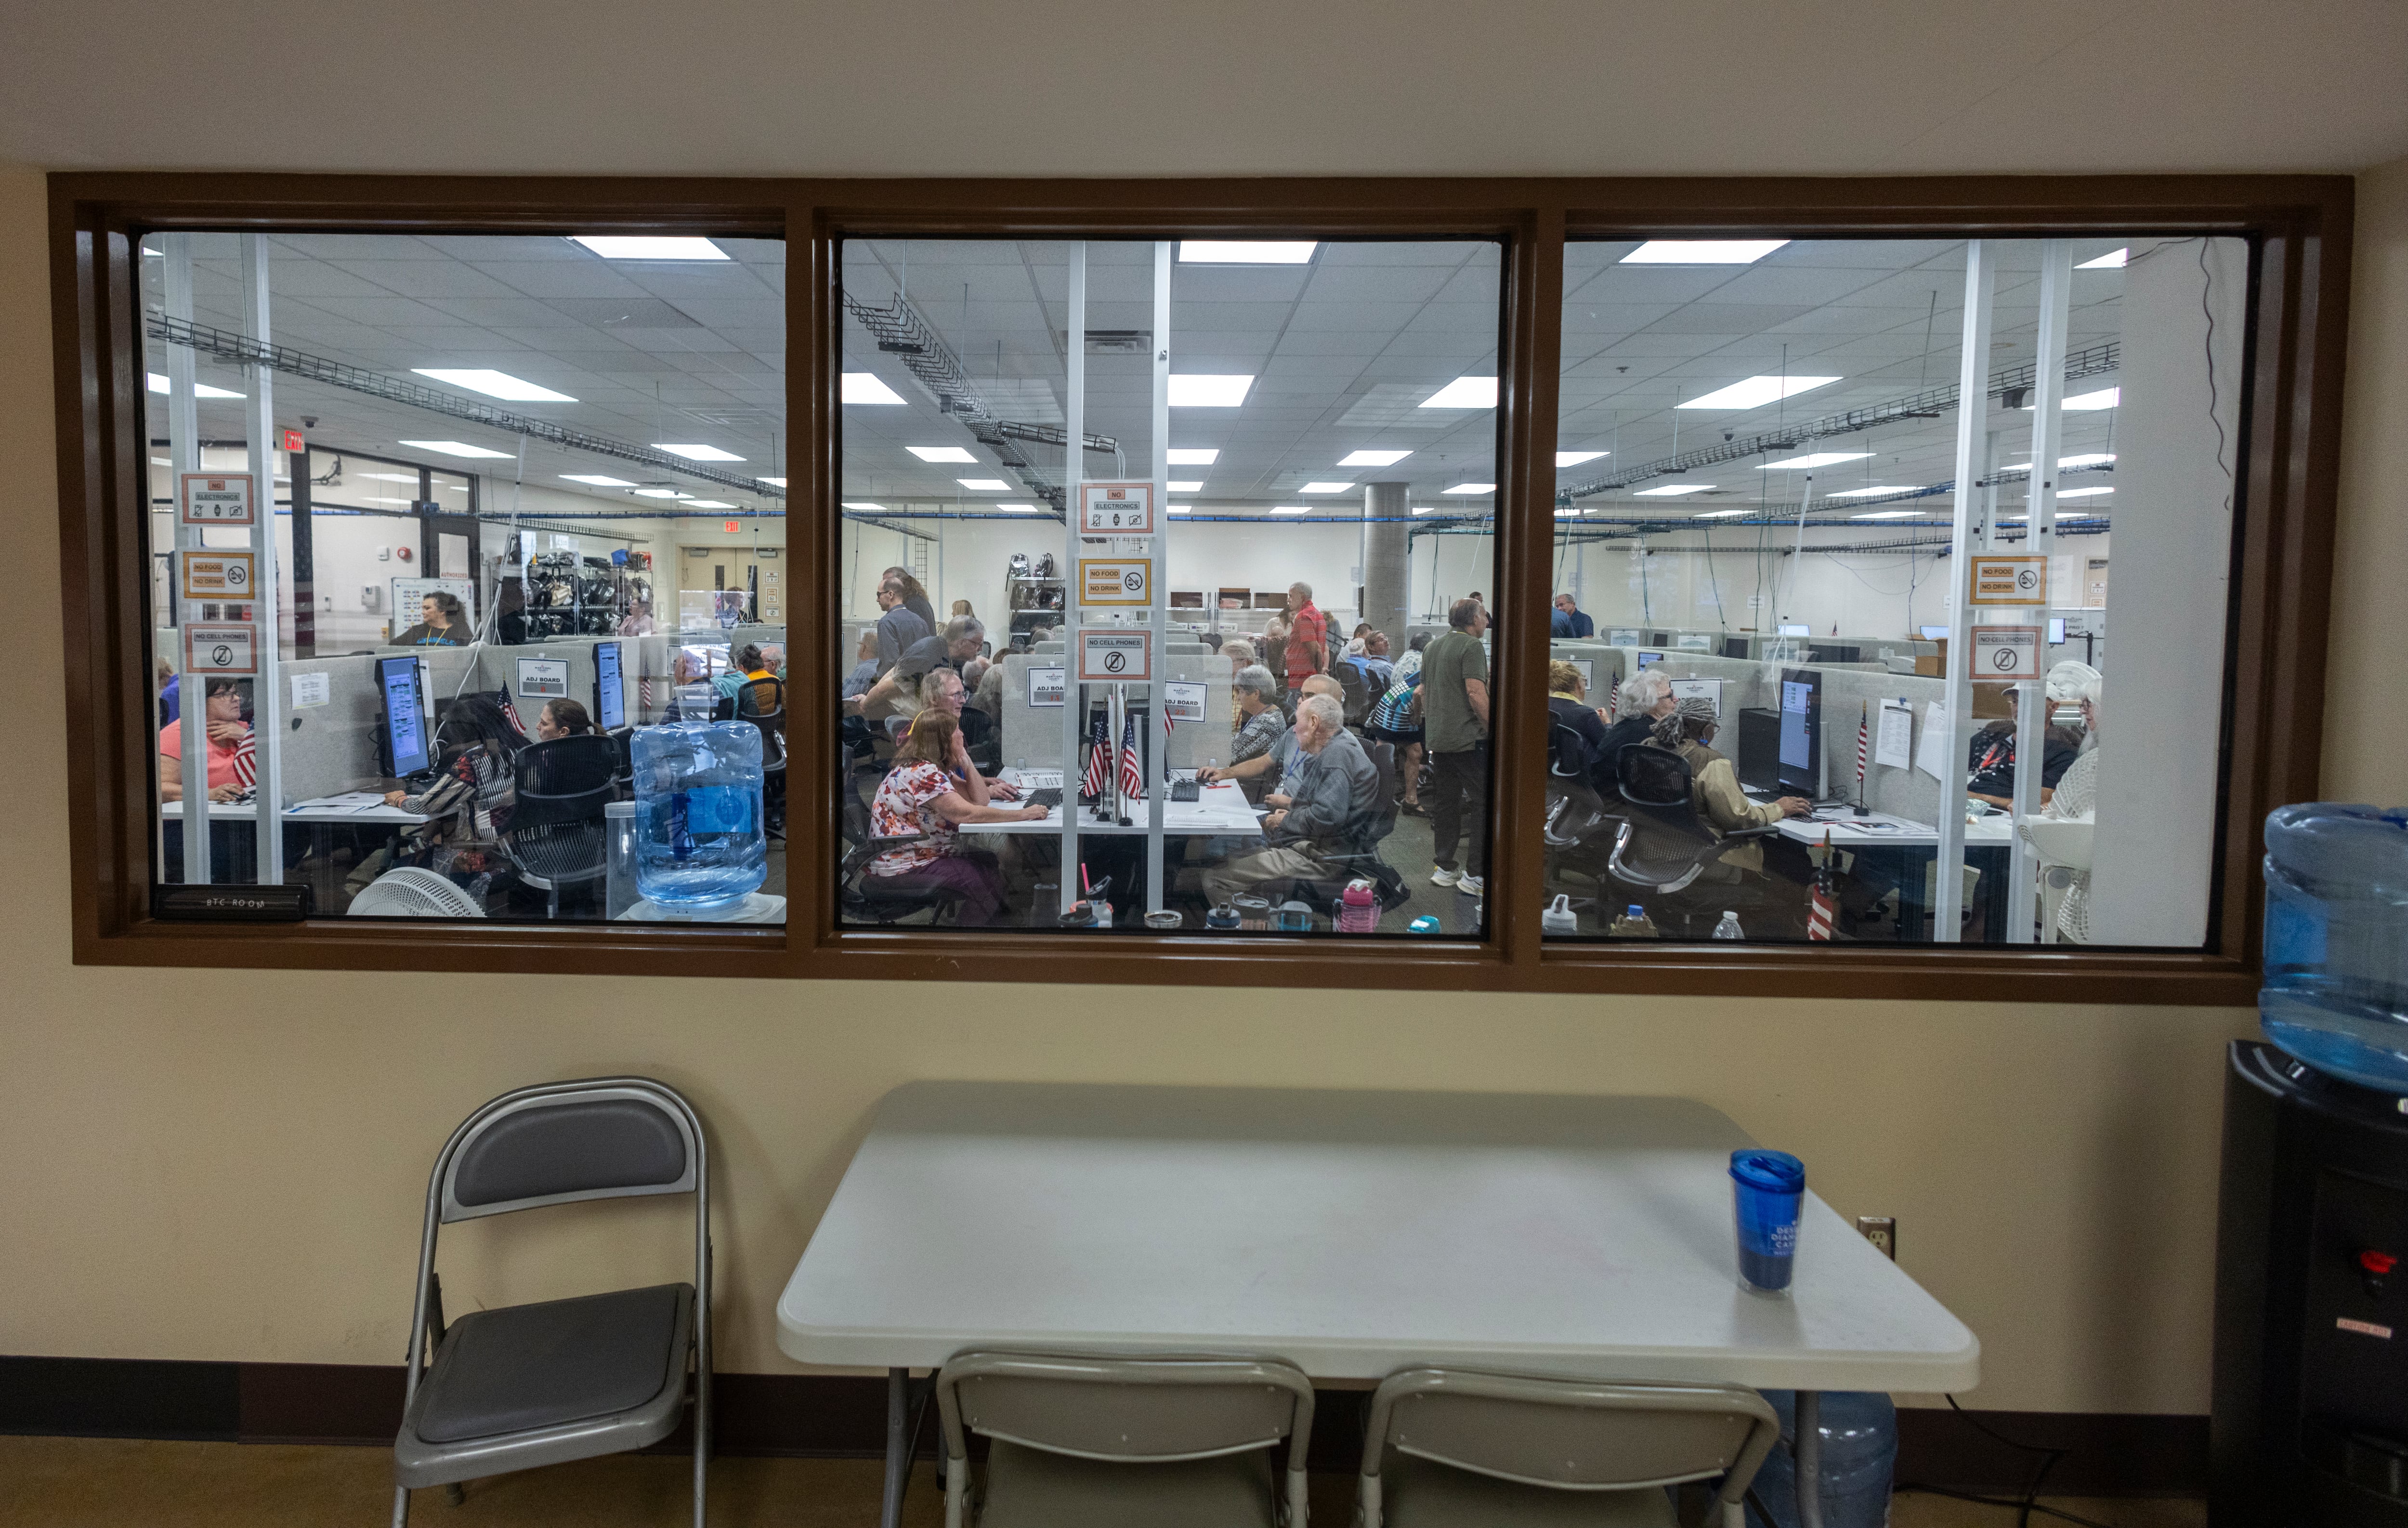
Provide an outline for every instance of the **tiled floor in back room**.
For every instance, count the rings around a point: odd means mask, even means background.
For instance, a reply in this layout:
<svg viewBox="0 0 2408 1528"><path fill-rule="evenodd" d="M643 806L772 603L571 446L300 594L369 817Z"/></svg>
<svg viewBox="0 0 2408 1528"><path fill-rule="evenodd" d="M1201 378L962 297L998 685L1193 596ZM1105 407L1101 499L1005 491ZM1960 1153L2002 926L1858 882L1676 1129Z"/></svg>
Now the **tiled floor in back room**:
<svg viewBox="0 0 2408 1528"><path fill-rule="evenodd" d="M308 1528L383 1522L390 1505L390 1455L380 1449L0 1436L0 1528L117 1528L170 1523L179 1528ZM447 1506L439 1491L418 1493L412 1521L430 1528L674 1528L688 1521L687 1461L659 1456L622 1456L472 1483L463 1506ZM710 1521L722 1528L851 1528L876 1522L882 1468L876 1461L728 1458L712 1463ZM2193 1501L2044 1499L2045 1504L2114 1528L2200 1528L2205 1521L2204 1503ZM1898 1498L1893 1528L2008 1528L2013 1509L1917 1493ZM1331 1528L1352 1521L1352 1479L1333 1475L1313 1480L1312 1517ZM928 1465L921 1465L906 1505L908 1528L938 1528L943 1506Z"/></svg>

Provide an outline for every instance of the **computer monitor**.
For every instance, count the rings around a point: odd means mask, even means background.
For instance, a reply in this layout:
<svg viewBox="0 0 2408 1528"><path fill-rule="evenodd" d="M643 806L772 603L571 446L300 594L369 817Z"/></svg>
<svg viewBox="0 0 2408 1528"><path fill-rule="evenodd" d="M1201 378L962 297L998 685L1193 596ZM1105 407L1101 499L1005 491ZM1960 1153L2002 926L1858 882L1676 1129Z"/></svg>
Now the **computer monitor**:
<svg viewBox="0 0 2408 1528"><path fill-rule="evenodd" d="M1949 627L1945 625L1923 625L1918 627L1919 638L1926 641L1943 641L1949 637Z"/></svg>
<svg viewBox="0 0 2408 1528"><path fill-rule="evenodd" d="M398 779L427 771L433 763L419 659L413 655L375 659L381 716L380 731L380 762L387 777Z"/></svg>
<svg viewBox="0 0 2408 1528"><path fill-rule="evenodd" d="M1663 661L1664 653L1641 651L1638 656L1638 667L1642 670Z"/></svg>
<svg viewBox="0 0 2408 1528"><path fill-rule="evenodd" d="M1781 786L1814 800L1822 795L1821 689L1824 676L1811 669L1784 669L1780 684L1781 718L1778 776Z"/></svg>
<svg viewBox="0 0 2408 1528"><path fill-rule="evenodd" d="M1720 656L1733 659L1746 659L1750 655L1749 640L1742 637L1725 637L1722 641Z"/></svg>
<svg viewBox="0 0 2408 1528"><path fill-rule="evenodd" d="M2062 645L2066 641L2067 620L2062 617L2052 617L2047 620L2046 641L2053 645Z"/></svg>
<svg viewBox="0 0 2408 1528"><path fill-rule="evenodd" d="M606 731L618 729L625 725L624 688L622 676L622 644L615 641L595 643L594 655L596 671L595 718L597 727Z"/></svg>
<svg viewBox="0 0 2408 1528"><path fill-rule="evenodd" d="M1808 624L1783 624L1778 627L1778 634L1784 637L1805 637L1812 634Z"/></svg>

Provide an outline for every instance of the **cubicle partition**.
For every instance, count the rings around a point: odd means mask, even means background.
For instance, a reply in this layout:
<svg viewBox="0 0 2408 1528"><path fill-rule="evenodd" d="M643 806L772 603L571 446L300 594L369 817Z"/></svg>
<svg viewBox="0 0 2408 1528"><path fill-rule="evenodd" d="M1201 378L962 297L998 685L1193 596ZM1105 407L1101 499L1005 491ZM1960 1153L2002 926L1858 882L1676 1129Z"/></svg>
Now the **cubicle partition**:
<svg viewBox="0 0 2408 1528"><path fill-rule="evenodd" d="M1194 768L1214 758L1227 762L1232 730L1231 661L1199 643L1171 643L1163 656L1163 671L1168 681L1204 684L1204 717L1200 723L1180 723L1171 729L1167 757L1171 769ZM1031 705L1031 674L1062 670L1066 661L1062 644L1049 641L1034 653L1004 656L1002 757L1007 764L1027 763L1032 768L1058 769L1062 760L1061 714L1058 705ZM1057 677L1041 687L1057 696L1063 688Z"/></svg>

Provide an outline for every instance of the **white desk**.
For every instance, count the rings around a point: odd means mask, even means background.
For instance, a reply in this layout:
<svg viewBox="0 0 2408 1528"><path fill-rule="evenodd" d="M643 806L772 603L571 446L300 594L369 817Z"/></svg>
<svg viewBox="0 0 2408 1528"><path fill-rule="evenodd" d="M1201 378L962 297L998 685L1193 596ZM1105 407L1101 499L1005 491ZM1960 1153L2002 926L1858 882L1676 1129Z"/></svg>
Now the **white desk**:
<svg viewBox="0 0 2408 1528"><path fill-rule="evenodd" d="M1821 844L1828 829L1832 845L1853 850L1884 846L1936 848L1939 841L1937 826L1875 811L1860 820L1850 814L1826 821L1810 818L1787 818L1779 825L1780 835L1803 843ZM2012 842L2011 815L1996 812L1984 817L1968 819L1963 841L1970 847L2005 845ZM1887 824L1891 830L1865 831L1858 824L1866 822Z"/></svg>
<svg viewBox="0 0 2408 1528"><path fill-rule="evenodd" d="M1202 786L1197 802L1166 801L1165 806L1165 832L1173 834L1258 837L1261 833L1259 820L1240 787L1233 782L1224 781ZM1145 834L1148 830L1148 804L1141 799L1125 802L1129 826L1096 816L1093 809L1081 808L1079 829L1082 834ZM962 824L960 829L964 834L1058 835L1061 831L1061 807L1056 807L1041 819ZM1066 804L1075 796L1075 788L1066 789ZM1012 780L1017 771L1006 770L1003 778Z"/></svg>
<svg viewBox="0 0 2408 1528"><path fill-rule="evenodd" d="M285 824L337 825L414 825L430 820L425 814L407 811L399 807L379 804L371 807L322 809L300 806L280 809L278 815ZM255 804L211 803L208 819L242 822L256 822ZM162 819L181 820L182 800L159 802Z"/></svg>
<svg viewBox="0 0 2408 1528"><path fill-rule="evenodd" d="M1694 1100L921 1082L888 1094L777 1305L779 1347L799 1362L887 1367L890 1374L890 1498L899 1511L902 1395L910 1368L935 1368L966 1348L1245 1352L1284 1358L1320 1379L1374 1380L1412 1364L1440 1363L1609 1378L1717 1381L1800 1390L1961 1391L1978 1379L1978 1342L1963 1325L1811 1193L1803 1215L1796 1284L1789 1299L1750 1294L1737 1283L1727 1153L1752 1141L1727 1117Z"/></svg>

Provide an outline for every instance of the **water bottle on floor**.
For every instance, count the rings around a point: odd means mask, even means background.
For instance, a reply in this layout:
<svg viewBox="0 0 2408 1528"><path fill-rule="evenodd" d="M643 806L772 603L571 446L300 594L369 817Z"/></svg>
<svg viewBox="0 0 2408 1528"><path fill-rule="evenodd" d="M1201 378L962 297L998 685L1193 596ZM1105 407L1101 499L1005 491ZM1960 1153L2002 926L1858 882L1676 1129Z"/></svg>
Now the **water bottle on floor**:
<svg viewBox="0 0 2408 1528"><path fill-rule="evenodd" d="M2330 803L2299 803L2272 812L2266 823L2264 982L2260 994L2261 1026L2274 1045L2319 1071L2388 1094L2408 1096L2408 809Z"/></svg>
<svg viewBox="0 0 2408 1528"><path fill-rule="evenodd" d="M1884 1528L1888 1520L1898 1440L1895 1407L1887 1395L1880 1392L1823 1392L1819 1405L1821 1501L1824 1528ZM1795 1393L1768 1390L1761 1392L1780 1416L1784 1441L1767 1458L1751 1487L1777 1528L1795 1528L1799 1521L1794 1453L1797 1432Z"/></svg>
<svg viewBox="0 0 2408 1528"><path fill-rule="evenodd" d="M1725 910L1711 937L1719 941L1741 941L1744 937L1739 921L1734 911Z"/></svg>
<svg viewBox="0 0 2408 1528"><path fill-rule="evenodd" d="M1657 930L1641 904L1629 904L1625 914L1614 920L1608 930L1609 938L1659 938Z"/></svg>
<svg viewBox="0 0 2408 1528"><path fill-rule="evenodd" d="M1558 894L1541 913L1541 924L1542 935L1569 935L1578 932L1577 915L1571 906L1569 894Z"/></svg>
<svg viewBox="0 0 2408 1528"><path fill-rule="evenodd" d="M1337 926L1340 932L1367 933L1376 930L1379 915L1375 887L1369 880L1358 878L1350 882L1342 890Z"/></svg>
<svg viewBox="0 0 2408 1528"><path fill-rule="evenodd" d="M761 732L749 722L689 721L640 728L633 734L631 750L636 812L637 887L640 894L661 907L690 913L734 906L762 885L767 875Z"/></svg>

